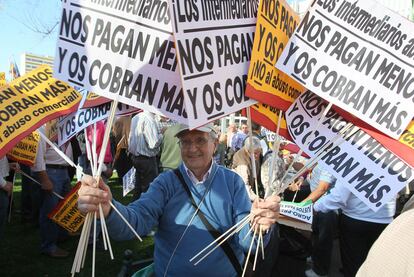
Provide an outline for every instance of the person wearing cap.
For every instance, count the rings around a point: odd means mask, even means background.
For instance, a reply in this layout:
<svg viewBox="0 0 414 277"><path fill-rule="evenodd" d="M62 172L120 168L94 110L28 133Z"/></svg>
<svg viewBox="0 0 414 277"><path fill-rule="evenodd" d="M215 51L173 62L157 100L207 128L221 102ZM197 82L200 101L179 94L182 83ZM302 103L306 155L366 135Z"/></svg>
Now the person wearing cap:
<svg viewBox="0 0 414 277"><path fill-rule="evenodd" d="M214 240L212 235L202 219L202 214L216 232L223 233L251 213L255 215L252 219L252 223L260 224L265 232L269 230L277 220L279 213L279 196L274 196L262 201L256 201L252 204L248 196L242 179L235 173L230 170L216 164L213 160L213 154L217 145L217 135L210 124L191 130L186 126L182 124L177 133L183 161L176 170L169 170L159 175L151 184L147 192L143 193L139 199L125 206L113 199L109 187L102 182L97 189L91 176L84 177L79 192L78 206L80 211L84 213L97 211L99 202L102 206L109 234L113 239L124 240L131 239L135 236L117 214L113 212L109 203L111 201L140 235L147 235L154 226L158 227L155 237L154 262L154 270L155 276L237 276L252 240L244 238L248 233L250 227L247 223L242 230L228 240L230 251L238 264L239 268L234 263L229 254L221 248L217 249L195 267L189 260L200 251ZM190 196L199 209L195 217L196 208L191 204ZM264 243L267 244L270 232L264 235ZM182 176L181 182L178 175Z"/></svg>
<svg viewBox="0 0 414 277"><path fill-rule="evenodd" d="M160 148L163 138L162 134L159 131L158 124L155 118L155 114L148 111L144 111L134 116L131 121L131 127L128 142L128 150L135 170L135 186L133 200L138 199L142 193L148 190L149 184L158 176L158 170L157 155L159 154Z"/></svg>

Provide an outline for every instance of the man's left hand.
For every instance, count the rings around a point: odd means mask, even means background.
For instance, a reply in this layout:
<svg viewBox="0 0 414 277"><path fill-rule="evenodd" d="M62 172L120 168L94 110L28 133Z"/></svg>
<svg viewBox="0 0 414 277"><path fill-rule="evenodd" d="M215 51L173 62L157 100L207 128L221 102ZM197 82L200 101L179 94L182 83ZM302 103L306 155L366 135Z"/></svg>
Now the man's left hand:
<svg viewBox="0 0 414 277"><path fill-rule="evenodd" d="M264 200L256 199L253 204L251 212L254 216L251 223L257 226L261 226L262 231L267 231L277 220L279 216L280 204L280 196L271 196Z"/></svg>

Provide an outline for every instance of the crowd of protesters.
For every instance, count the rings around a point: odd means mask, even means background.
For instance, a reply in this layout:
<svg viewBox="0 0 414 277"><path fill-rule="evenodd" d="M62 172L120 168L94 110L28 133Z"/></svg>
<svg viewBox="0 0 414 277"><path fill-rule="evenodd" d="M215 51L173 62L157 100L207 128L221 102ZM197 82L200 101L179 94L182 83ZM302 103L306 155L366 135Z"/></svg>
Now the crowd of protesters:
<svg viewBox="0 0 414 277"><path fill-rule="evenodd" d="M311 235L306 236L306 232L299 231L300 235L309 239L309 244L297 241L296 248L301 248L301 254L291 254L301 261L307 258L308 268L303 274L307 276L329 276L334 240L338 238L342 265L341 272L346 276L356 276L359 269L366 259L368 263L362 267L364 273L375 262L367 256L372 246L387 226L402 209L400 199L408 200L413 188L408 188L405 195L393 199L376 212L372 211L348 190L343 183L335 178L319 164L291 182L282 199L298 202L310 200L314 203L314 217ZM116 169L120 183L125 174L133 167L135 168L135 188L133 192L133 200L139 199L150 187L155 178L161 173L178 168L182 161L179 138L175 135L180 131L181 124L145 111L132 116L119 117L114 123L110 141L105 152L102 180L106 183ZM38 152L34 166L17 165L5 157L0 158L0 242L3 238L3 233L9 208L9 196L12 190L13 171L18 170L35 179L40 185L35 184L32 180L22 175L21 211L22 219L38 225L40 230L40 253L56 258L66 258L70 253L57 245L59 240L69 235L47 217L60 200L53 192L64 197L70 190L75 173L68 163L42 139L38 146ZM252 203L257 199L265 197L265 192L273 188L272 184L286 175L292 176L307 162L305 157L294 158L295 154L282 149L274 156L272 152L272 143L267 141L264 133L259 125L252 123L253 136L249 138L249 127L243 123L239 126L231 123L227 128L227 132L220 133L220 126L215 126L217 144L213 156L214 164L225 167L239 175L243 181L247 195ZM87 149L92 149L92 153L100 153L105 131L105 122L101 121L82 132L60 147L67 156L82 167L84 173L92 175L92 167ZM298 231L287 226L284 231L272 228L277 239L285 242L276 246L271 267L275 270L279 253L287 253L284 248L294 247L293 243L285 243L295 239L289 235ZM273 164L272 180L269 180L269 171ZM406 211L414 200L407 201ZM41 127L40 132L46 131ZM271 274L271 270L265 274Z"/></svg>

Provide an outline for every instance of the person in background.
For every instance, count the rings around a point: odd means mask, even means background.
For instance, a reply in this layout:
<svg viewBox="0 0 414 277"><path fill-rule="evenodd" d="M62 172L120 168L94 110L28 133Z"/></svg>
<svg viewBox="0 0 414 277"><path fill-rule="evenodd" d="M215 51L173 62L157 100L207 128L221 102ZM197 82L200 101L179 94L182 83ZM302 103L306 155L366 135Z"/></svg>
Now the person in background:
<svg viewBox="0 0 414 277"><path fill-rule="evenodd" d="M261 144L259 139L255 137L252 137L252 144L248 138L243 147L235 153L233 157L232 170L238 174L241 177L245 184L246 190L251 201L253 201L259 196L263 196L263 188L261 184L260 175L260 156L262 152ZM256 176L254 176L252 164L250 156L251 151L253 151L254 158L256 170ZM257 180L259 188L259 194L257 196L255 179Z"/></svg>
<svg viewBox="0 0 414 277"><path fill-rule="evenodd" d="M341 182L337 182L334 188L326 195L322 197L319 201L315 203L314 208L315 212L321 212L326 213L332 211L341 210L339 221L340 248L344 277L351 277L355 276L358 270L365 260L372 245L378 238L382 232L393 219L395 213L396 203L395 198L386 203L376 212L372 211L368 206L357 197Z"/></svg>
<svg viewBox="0 0 414 277"><path fill-rule="evenodd" d="M274 165L272 176L272 180L270 183L270 175L269 177L270 172L270 168L272 163L273 155L273 151L269 151L263 158L263 162L261 166L261 181L263 185L264 191L269 191L270 194L274 192L278 188L279 184L276 182L281 180L285 174L286 170L286 167L284 161L279 154L277 155L275 160Z"/></svg>
<svg viewBox="0 0 414 277"><path fill-rule="evenodd" d="M402 277L409 277L413 276L414 270L414 241L413 237L414 215L414 210L413 209L402 212L393 222L389 224L374 243L369 251L367 257L362 265L355 276L359 277L395 276Z"/></svg>
<svg viewBox="0 0 414 277"><path fill-rule="evenodd" d="M130 133L131 117L129 116L124 116L118 118L115 123L113 130L114 138L114 143L116 143L116 149L114 157L112 167L117 170L117 174L121 183L123 182L122 177L130 170L132 166L128 156L128 138Z"/></svg>
<svg viewBox="0 0 414 277"><path fill-rule="evenodd" d="M163 136L163 140L161 145L160 164L161 171L163 172L168 170L177 168L182 161L181 156L179 145L178 143L179 141L176 135L181 125L177 123L170 126L165 129Z"/></svg>
<svg viewBox="0 0 414 277"><path fill-rule="evenodd" d="M133 165L136 168L135 181L134 199L138 199L142 193L148 190L149 185L155 178L158 174L157 156L159 153L163 137L161 133L159 133L159 127L154 114L148 111L144 111L132 117L131 126L131 130L128 142L128 149Z"/></svg>
<svg viewBox="0 0 414 277"><path fill-rule="evenodd" d="M217 148L214 154L214 159L217 164L225 166L225 163L224 163L226 156L226 149L227 135L225 134L220 134L218 143Z"/></svg>
<svg viewBox="0 0 414 277"><path fill-rule="evenodd" d="M41 137L39 144L35 162L31 169L34 175L41 185L41 203L39 220L41 243L41 253L54 258L64 258L68 256L69 252L57 246L58 239L67 236L67 232L62 228L48 218L48 214L55 208L59 201L59 199L52 191L63 197L71 190L71 182L68 171L69 164L52 148L50 146L46 146L46 142ZM71 143L67 142L59 148L64 153L71 159L72 157ZM44 132L44 128L40 128L39 131Z"/></svg>
<svg viewBox="0 0 414 277"><path fill-rule="evenodd" d="M237 133L237 126L234 123L230 124L227 128L227 147L231 149L232 143L233 136Z"/></svg>
<svg viewBox="0 0 414 277"><path fill-rule="evenodd" d="M312 225L312 252L311 256L312 264L312 268L306 271L305 274L308 277L328 276L330 265L335 231L335 227L337 222L337 216L336 211L330 210L319 211L315 209ZM336 178L322 167L319 163L313 169L311 174L307 178L305 182L309 184L311 191L310 195L301 202L304 202L310 200L314 203L318 203L318 199L319 199L335 186Z"/></svg>
<svg viewBox="0 0 414 277"><path fill-rule="evenodd" d="M111 151L111 147L109 143L108 143L104 153L104 163L102 169L101 177L103 178L105 182L111 177L113 173L112 166L113 157ZM96 157L99 162L99 155L100 155L106 128L104 121L98 121L96 124ZM86 142L88 143L92 154L94 151L93 145L95 128L94 125L91 125L86 128L87 138ZM91 166L90 161L87 161L88 170L84 170L86 174L91 174Z"/></svg>
<svg viewBox="0 0 414 277"><path fill-rule="evenodd" d="M232 150L236 152L237 151L243 147L243 145L244 141L248 134L249 133L248 126L248 125L244 123L241 125L241 129L234 135L232 139L231 146Z"/></svg>
<svg viewBox="0 0 414 277"><path fill-rule="evenodd" d="M252 132L254 137L257 137L260 141L262 149L262 154L260 160L260 162L263 162L263 158L265 154L269 151L268 142L266 136L261 134L261 126L258 124L254 122L252 122ZM246 137L245 141L247 139Z"/></svg>
<svg viewBox="0 0 414 277"><path fill-rule="evenodd" d="M10 170L8 161L5 155L0 160L0 242L2 241L4 228L6 223L7 219L9 204L9 197L11 193L13 188L13 184L5 179L9 174L9 170Z"/></svg>

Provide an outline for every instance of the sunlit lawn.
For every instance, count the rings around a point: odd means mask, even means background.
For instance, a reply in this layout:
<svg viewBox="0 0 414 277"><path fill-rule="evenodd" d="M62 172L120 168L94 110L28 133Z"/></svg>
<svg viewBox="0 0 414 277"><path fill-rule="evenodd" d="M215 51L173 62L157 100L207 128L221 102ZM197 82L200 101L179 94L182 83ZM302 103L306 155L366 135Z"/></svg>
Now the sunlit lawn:
<svg viewBox="0 0 414 277"><path fill-rule="evenodd" d="M72 237L68 240L59 244L59 246L71 252L71 257L63 259L55 259L40 254L39 249L40 242L39 229L31 224L22 222L19 212L20 206L20 198L21 188L19 179L14 189L14 202L11 223L7 224L3 239L0 243L0 276L70 276L70 273L79 237ZM114 254L114 260L110 259L109 252L105 251L98 251L96 258L96 276L116 276L122 267L123 253L126 249L131 249L134 253L134 259L139 259L152 256L153 246L153 242L152 238L145 238L141 244L138 240L123 242L119 242L111 241ZM111 178L110 184L114 197L122 202L127 203L132 200L128 197L122 198L122 186L117 183L117 178ZM84 269L76 276L91 276L91 261L92 251L88 250L88 254Z"/></svg>

